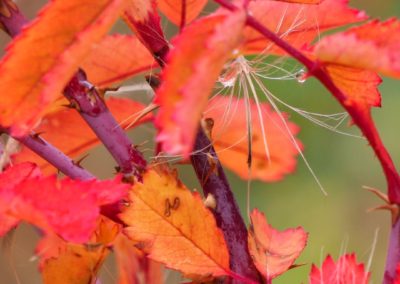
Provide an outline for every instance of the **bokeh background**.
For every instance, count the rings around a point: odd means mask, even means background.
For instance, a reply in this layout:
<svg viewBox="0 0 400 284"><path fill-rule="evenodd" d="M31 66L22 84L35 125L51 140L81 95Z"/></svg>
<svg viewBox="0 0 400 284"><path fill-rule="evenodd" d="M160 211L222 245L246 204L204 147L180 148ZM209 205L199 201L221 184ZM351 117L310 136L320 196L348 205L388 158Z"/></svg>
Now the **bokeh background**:
<svg viewBox="0 0 400 284"><path fill-rule="evenodd" d="M377 159L365 140L346 136L328 131L297 115L289 112L292 120L302 128L299 137L305 146L304 153L306 157L328 194L324 197L303 161L299 159L297 171L283 181L269 184L253 182L250 201L251 207L256 207L263 211L272 225L280 229L301 226L309 233L308 245L297 262L305 265L292 270L277 278L273 283L307 283L311 263L320 264L329 252L336 260L341 255L348 252L356 252L358 260L369 266L372 274L371 283L381 283L385 261L387 244L391 216L386 212L367 213L367 209L381 204L377 198L361 187L365 185L385 190L386 184ZM41 283L40 276L37 271L37 260L34 254L35 245L40 237L27 225L21 225L12 238L3 238L0 253L0 283ZM290 104L306 110L321 113L331 113L342 112L341 108L316 80L310 79L303 84L296 82L267 81L265 83L270 90ZM385 78L380 88L383 97L382 108L373 109L373 116L383 139L396 164L400 167L400 135L398 131L400 119L400 82ZM382 19L400 15L400 2L396 0L350 0L352 6L365 10L369 15ZM101 147L97 147L84 162L84 166L102 178L109 177L113 171L114 163L109 154ZM232 174L228 173L235 194L245 216L247 184ZM151 149L151 143L154 131L149 124L129 133L137 143L148 141L144 147ZM29 18L33 18L46 1L32 0L18 0L17 3ZM181 177L190 188L200 188L190 167L178 165ZM104 266L101 273L102 283L115 283L116 273L112 258ZM168 273L166 283L179 283L180 279L173 273ZM10 41L7 36L0 34L1 49ZM129 32L121 22L113 30L124 33ZM358 134L357 128L344 126L344 130ZM148 96L144 93L134 95L143 100ZM173 33L171 24L165 23L165 28Z"/></svg>

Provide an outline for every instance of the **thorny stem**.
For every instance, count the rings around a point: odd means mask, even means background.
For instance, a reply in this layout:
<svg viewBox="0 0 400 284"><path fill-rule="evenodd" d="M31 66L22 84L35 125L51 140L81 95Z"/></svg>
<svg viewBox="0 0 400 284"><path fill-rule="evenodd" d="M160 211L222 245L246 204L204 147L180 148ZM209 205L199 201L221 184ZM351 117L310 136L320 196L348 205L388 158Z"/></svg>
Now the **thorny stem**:
<svg viewBox="0 0 400 284"><path fill-rule="evenodd" d="M82 168L76 163L57 148L50 144L45 140L38 135L31 135L19 138L17 137L12 137L43 158L58 169L60 171L71 178L81 180L86 180L95 179L95 176L90 173L86 170Z"/></svg>
<svg viewBox="0 0 400 284"><path fill-rule="evenodd" d="M84 169L77 163L67 156L61 151L57 148L36 134L33 134L22 137L12 137L44 159L55 167L61 172L67 176L73 179L80 180L86 180L97 179L94 175ZM112 204L101 206L100 210L103 215L118 223L122 223L121 222L117 214L120 212L120 203L116 203ZM6 129L0 129L0 133L3 132L9 135L9 131Z"/></svg>
<svg viewBox="0 0 400 284"><path fill-rule="evenodd" d="M119 166L119 171L126 176L130 176L134 175L139 178L141 177L141 172L145 169L147 164L141 152L137 150L123 130L116 121L110 112L96 89L87 81L84 71L80 70L74 76L65 88L64 93L65 97L70 101L71 105L78 110L82 117L88 124L103 143L114 158ZM2 1L3 9L7 9L10 11L6 16L0 13L0 20L4 29L9 35L13 37L19 33L24 25L28 22L14 3L7 1ZM48 155L45 151L40 155ZM50 159L45 157L46 161Z"/></svg>
<svg viewBox="0 0 400 284"><path fill-rule="evenodd" d="M246 24L259 32L266 38L274 43L300 62L305 65L309 72L309 75L315 76L332 94L347 111L351 116L354 122L360 129L369 142L380 162L387 180L389 197L390 202L400 204L400 178L391 158L380 137L369 112L363 113L354 106L349 106L344 104L345 100L345 96L341 90L336 86L330 77L320 64L307 58L302 53L268 29L250 15L247 15ZM400 219L398 218L394 224L391 231L385 273L384 283L387 284L391 283L396 274L396 269L397 265L400 261ZM215 0L217 3L231 11L238 9L236 6L226 0Z"/></svg>
<svg viewBox="0 0 400 284"><path fill-rule="evenodd" d="M227 179L210 140L200 128L195 141L194 150L196 154L191 157L192 164L203 190L205 196L211 194L215 197L217 206L213 212L219 227L222 231L227 244L230 256L230 267L232 271L241 276L260 283L261 279L250 255L248 249L248 238L246 226L242 217L234 196ZM139 32L139 38L146 41L144 43L149 49L158 61L162 63L160 66L164 66L169 49L169 45L161 28L158 28L159 24L157 17L150 17L147 23L140 23L139 27L135 26L137 23L130 21L129 25L134 25L134 29ZM146 26L149 26L158 31L157 37L148 37ZM241 280L231 279L229 283L243 283ZM157 46L157 51L150 48L153 46ZM157 41L156 45L151 41ZM213 162L210 164L210 156ZM162 49L163 53L157 52ZM159 45L163 42L164 46Z"/></svg>
<svg viewBox="0 0 400 284"><path fill-rule="evenodd" d="M146 167L147 163L140 151L137 150L111 113L105 104L102 98L94 87L90 83L86 81L86 75L81 69L71 80L64 91L64 95L70 102L72 107L76 108L83 118L95 133L115 159L120 167L119 171L127 176L134 175L139 178Z"/></svg>

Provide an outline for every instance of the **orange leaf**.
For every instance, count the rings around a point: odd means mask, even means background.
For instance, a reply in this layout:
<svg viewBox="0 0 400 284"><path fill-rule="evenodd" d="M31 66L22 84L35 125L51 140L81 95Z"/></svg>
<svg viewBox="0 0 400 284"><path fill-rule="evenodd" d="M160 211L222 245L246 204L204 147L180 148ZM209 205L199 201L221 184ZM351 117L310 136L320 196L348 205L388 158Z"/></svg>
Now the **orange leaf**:
<svg viewBox="0 0 400 284"><path fill-rule="evenodd" d="M164 283L163 266L160 264L146 257L139 249L135 247L135 243L122 234L119 234L115 241L113 249L115 253L118 267L118 284L131 284L135 283L158 284Z"/></svg>
<svg viewBox="0 0 400 284"><path fill-rule="evenodd" d="M282 179L284 175L293 172L296 166L296 158L298 151L295 146L286 129L285 125L278 114L272 111L267 103L260 104L263 119L262 123L265 128L265 134L261 126L257 105L252 102L250 108L252 119L252 159L251 178L266 181L276 181ZM204 114L205 118L211 117L214 121L214 126L212 132L212 140L217 152L221 163L244 179L248 179L249 177L247 161L248 157L248 144L246 113L246 105L244 99L234 99L222 96L212 98L209 104L208 110ZM286 120L287 116L283 113L283 117L292 135L296 135L299 129L296 125ZM268 147L270 158L269 162L267 158L266 147ZM301 148L301 143L297 141L298 144Z"/></svg>
<svg viewBox="0 0 400 284"><path fill-rule="evenodd" d="M312 267L310 275L310 284L365 284L369 283L370 272L365 271L363 264L357 264L355 254L348 254L343 256L335 263L332 258L332 257L328 255L323 264L320 271L314 264Z"/></svg>
<svg viewBox="0 0 400 284"><path fill-rule="evenodd" d="M333 64L327 64L326 69L337 87L346 95L345 105L354 105L362 108L364 107L368 109L372 106L379 107L381 106L381 97L377 87L382 81L380 77L376 73L366 70L359 69Z"/></svg>
<svg viewBox="0 0 400 284"><path fill-rule="evenodd" d="M60 284L69 283L73 284L94 283L98 272L105 259L109 254L110 250L110 243L114 240L118 233L119 229L116 224L106 219L101 219L95 232L88 243L83 245L68 243L54 235L50 235L43 238L40 242L36 250L37 253L40 258L40 268L44 283L55 284Z"/></svg>
<svg viewBox="0 0 400 284"><path fill-rule="evenodd" d="M101 87L105 87L125 80L139 73L155 68L158 66L149 52L135 36L117 35L107 36L92 49L90 54L84 61L81 66L85 71L90 82L95 85Z"/></svg>
<svg viewBox="0 0 400 284"><path fill-rule="evenodd" d="M204 18L187 27L173 42L175 47L169 55L167 65L162 74L162 84L157 91L156 102L161 106L156 119L156 125L159 131L157 139L162 145L164 151L175 154L179 153L187 157L192 149L195 136L202 113L207 104L208 98L221 71L225 62L231 57L234 49L240 44L242 36L242 28L244 27L245 15L241 12Z"/></svg>
<svg viewBox="0 0 400 284"><path fill-rule="evenodd" d="M92 44L100 40L119 16L128 0L89 0L84 2L77 0L68 1L52 1L41 13L38 19L26 28L22 32L13 42L0 64L0 91L2 95L0 107L0 124L4 127L10 127L13 135L22 136L34 127L43 114L45 110L57 97L61 92L91 48Z"/></svg>
<svg viewBox="0 0 400 284"><path fill-rule="evenodd" d="M206 0L158 0L157 3L158 8L162 11L170 21L179 26L185 26L183 25L189 23L192 21L199 15L208 1Z"/></svg>
<svg viewBox="0 0 400 284"><path fill-rule="evenodd" d="M352 28L344 32L331 35L323 38L316 46L315 54L319 60L325 63L331 63L358 68L366 69L384 74L393 77L400 78L400 21L396 19L391 19L385 22L380 22L376 20L360 26Z"/></svg>
<svg viewBox="0 0 400 284"><path fill-rule="evenodd" d="M58 111L51 113L44 118L41 124L37 129L38 133L42 133L41 136L69 156L76 157L92 148L100 143L98 138L82 119L77 111L73 109L69 109L65 108L61 110L58 107ZM121 127L127 127L131 121L125 121L127 118L143 109L143 105L129 99L125 99L109 98L106 102L111 111L115 116L116 120L122 122ZM46 174L55 173L57 169L29 149L24 147L21 152L13 156L13 161L17 163L23 161L31 161L39 165ZM148 121L151 116L147 116L138 122L141 123Z"/></svg>
<svg viewBox="0 0 400 284"><path fill-rule="evenodd" d="M319 5L291 4L273 1L250 1L249 8L251 15L269 29L273 31L296 48L300 48L311 43L321 32L352 23L359 22L367 18L364 13L348 7L348 0L325 0ZM242 49L244 53L264 53L282 54L283 51L267 40L259 33L248 26L245 31L246 39L246 43Z"/></svg>
<svg viewBox="0 0 400 284"><path fill-rule="evenodd" d="M217 226L213 215L203 204L199 194L190 192L176 177L176 172L165 169L150 170L143 175L143 183L136 182L129 197L131 203L120 216L127 226L124 231L131 238L139 243L149 255L150 258L163 263L168 267L189 275L202 277L229 275L229 256L223 234Z"/></svg>
<svg viewBox="0 0 400 284"><path fill-rule="evenodd" d="M36 169L23 164L12 167L8 169L0 175L0 205L5 205L1 207L0 216L1 219L13 218L18 221L23 220L31 223L42 229L45 233L56 234L67 240L75 242L86 242L95 229L97 220L100 215L100 206L113 203L126 196L128 185L121 182L121 178L118 177L113 180L99 181L95 180L85 181L72 180L68 178L58 181L55 176L44 177L39 174ZM19 183L11 183L11 186L7 184L7 180L16 176ZM8 231L3 229L0 233L4 234ZM28 173L31 168L34 175ZM19 173L23 176L18 177Z"/></svg>
<svg viewBox="0 0 400 284"><path fill-rule="evenodd" d="M307 233L300 227L293 229L288 229L281 232L275 229L268 224L264 215L255 208L251 214L251 225L248 238L249 242L249 250L254 259L256 267L264 277L268 280L272 279L288 270L303 250L307 241Z"/></svg>

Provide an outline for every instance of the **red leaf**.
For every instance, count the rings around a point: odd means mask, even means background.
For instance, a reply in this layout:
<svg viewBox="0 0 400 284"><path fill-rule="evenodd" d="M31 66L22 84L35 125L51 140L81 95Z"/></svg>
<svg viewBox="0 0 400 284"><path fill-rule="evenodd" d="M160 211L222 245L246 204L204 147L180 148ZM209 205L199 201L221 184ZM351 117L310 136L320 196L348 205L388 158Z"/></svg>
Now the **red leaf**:
<svg viewBox="0 0 400 284"><path fill-rule="evenodd" d="M293 141L290 137L283 122L278 114L272 111L267 103L260 104L260 108L262 112L263 121L262 122L265 128L265 134L263 132L259 118L258 109L256 103L251 103L250 109L252 118L251 125L252 123L252 163L251 178L270 182L282 179L284 175L293 172L296 166L296 157L298 153ZM246 106L244 99L234 99L223 96L215 97L209 102L208 110L203 114L205 118L211 117L214 121L214 126L212 130L212 140L217 152L221 163L244 179L248 179L249 175L247 162L248 156L248 146L249 142L247 137ZM296 125L286 120L287 116L283 113L282 115L292 135L296 135L299 130ZM270 156L270 162L267 158L266 147L268 148ZM301 143L297 141L298 144L301 148ZM263 140L265 135L266 141Z"/></svg>
<svg viewBox="0 0 400 284"><path fill-rule="evenodd" d="M321 32L352 23L359 22L367 18L364 13L348 7L348 0L325 0L319 5L290 4L272 1L251 1L249 5L249 9L253 17L259 21L269 29L273 31L296 48L300 48L311 43ZM283 51L267 40L258 32L249 27L245 31L246 39L246 43L242 50L246 53L275 53L282 54Z"/></svg>
<svg viewBox="0 0 400 284"><path fill-rule="evenodd" d="M208 98L221 71L225 62L231 57L233 51L240 43L245 17L242 12L204 18L187 27L173 42L174 48L168 58L168 64L162 74L162 84L157 91L156 102L161 106L155 122L159 132L157 139L162 145L162 149L168 153L188 155L192 149L195 136L202 113L207 104Z"/></svg>
<svg viewBox="0 0 400 284"><path fill-rule="evenodd" d="M139 73L158 67L158 65L149 52L135 36L117 35L107 36L92 49L90 54L83 62L81 66L85 71L91 83L99 87L105 87L125 80Z"/></svg>
<svg viewBox="0 0 400 284"><path fill-rule="evenodd" d="M0 64L0 93L13 95L2 95L2 102L0 106L0 124L4 127L10 127L13 135L22 136L34 127L49 106L59 95L86 55L90 51L92 44L100 40L119 16L128 0L91 0L85 1L84 6L80 0L72 0L68 1L51 1L41 13L38 19L26 28L22 32L13 42Z"/></svg>
<svg viewBox="0 0 400 284"><path fill-rule="evenodd" d="M58 181L55 176L45 177L36 174L27 178L21 179L18 184L14 183L11 187L5 187L0 190L0 204L4 205L0 213L2 218L10 217L29 222L34 224L43 230L50 233L56 233L66 240L74 242L86 242L93 232L96 226L97 219L101 213L99 207L102 205L113 203L121 199L127 192L129 185L121 183L120 177L113 180L105 181L82 181L72 180L68 178ZM0 175L0 181L5 182L11 177L18 175L22 166L15 166Z"/></svg>
<svg viewBox="0 0 400 284"><path fill-rule="evenodd" d="M100 143L98 138L82 119L79 114L75 109L69 109L65 108L61 109L58 108L55 112L51 113L44 118L41 124L37 129L38 133L42 133L41 136L69 156L76 157L92 148ZM131 121L126 119L143 109L143 105L129 99L118 98L109 98L106 102L112 113L114 114L117 121L121 122L121 127L127 127ZM41 167L44 173L48 174L52 173L56 173L57 169L39 156L24 146L21 152L13 156L13 161L16 163L24 161L29 161L34 162ZM139 124L147 121L151 118L150 114L138 121Z"/></svg>
<svg viewBox="0 0 400 284"><path fill-rule="evenodd" d="M331 63L358 68L366 69L381 73L393 77L400 78L400 21L396 19L391 19L385 22L380 22L376 20L368 23L361 26L352 28L344 32L325 37L316 45L316 54L317 58L325 63Z"/></svg>
<svg viewBox="0 0 400 284"><path fill-rule="evenodd" d="M6 214L8 206L12 201L14 197L14 188L22 182L38 176L40 175L40 171L34 164L30 163L22 163L9 168L0 174L0 237L6 233L13 227L17 225L20 219L11 215Z"/></svg>
<svg viewBox="0 0 400 284"><path fill-rule="evenodd" d="M200 13L203 9L206 4L207 4L207 0L158 0L157 3L158 8L162 11L170 21L179 26L183 26L185 24L189 23L195 19Z"/></svg>
<svg viewBox="0 0 400 284"><path fill-rule="evenodd" d="M251 225L248 238L249 242L249 250L254 259L255 265L262 275L268 280L272 279L288 270L303 250L307 241L307 233L300 227L294 229L290 229L280 232L268 224L264 215L255 208L251 214Z"/></svg>
<svg viewBox="0 0 400 284"><path fill-rule="evenodd" d="M367 284L369 281L370 273L364 270L364 264L357 264L355 254L348 254L343 256L335 263L332 258L332 257L328 255L323 264L321 269L319 269L313 264L310 275L310 284Z"/></svg>

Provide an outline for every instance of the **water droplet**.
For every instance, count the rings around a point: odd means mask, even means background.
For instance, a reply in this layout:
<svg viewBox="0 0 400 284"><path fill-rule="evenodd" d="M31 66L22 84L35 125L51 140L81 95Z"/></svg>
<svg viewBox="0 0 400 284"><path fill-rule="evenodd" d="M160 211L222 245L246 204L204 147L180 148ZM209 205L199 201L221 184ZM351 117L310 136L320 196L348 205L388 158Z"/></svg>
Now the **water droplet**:
<svg viewBox="0 0 400 284"><path fill-rule="evenodd" d="M308 75L304 69L302 69L298 71L295 76L297 80L300 84L304 84L302 83L306 82Z"/></svg>
<svg viewBox="0 0 400 284"><path fill-rule="evenodd" d="M229 79L221 77L220 76L218 81L223 85L223 87L227 88L228 87L233 87L235 84L236 78L234 77L232 77Z"/></svg>

